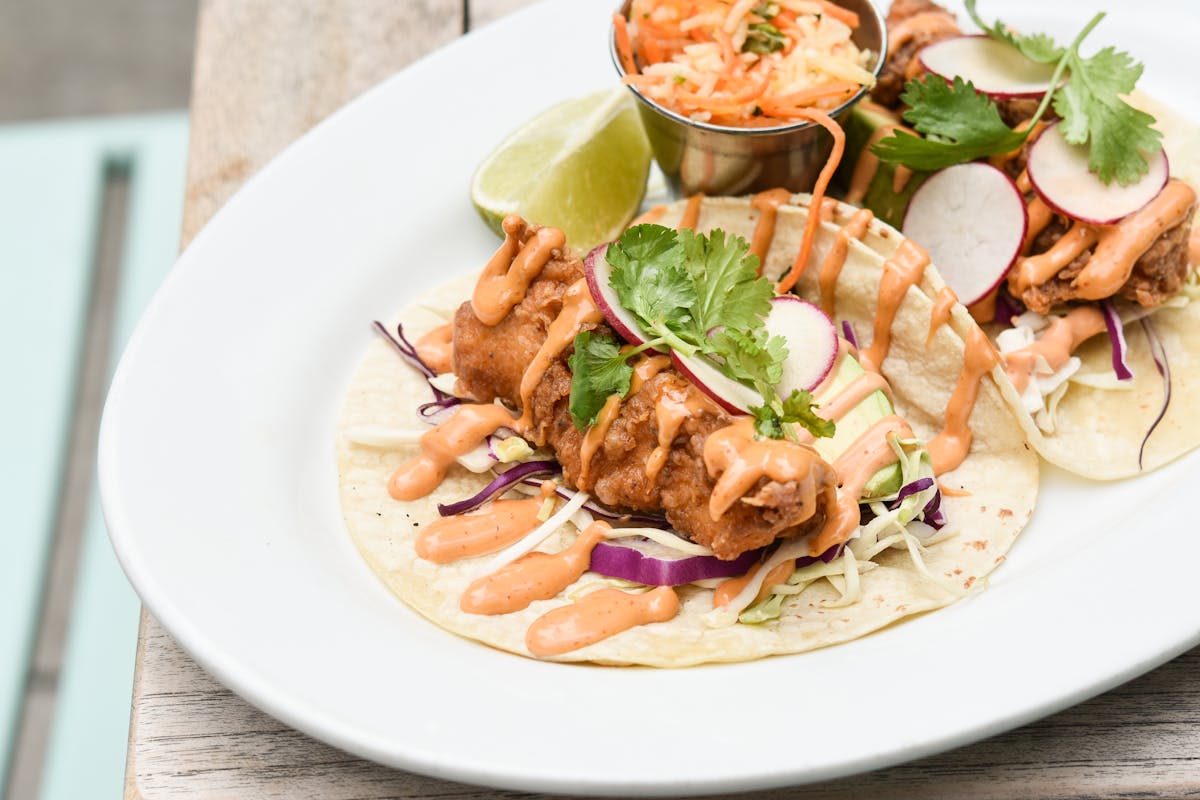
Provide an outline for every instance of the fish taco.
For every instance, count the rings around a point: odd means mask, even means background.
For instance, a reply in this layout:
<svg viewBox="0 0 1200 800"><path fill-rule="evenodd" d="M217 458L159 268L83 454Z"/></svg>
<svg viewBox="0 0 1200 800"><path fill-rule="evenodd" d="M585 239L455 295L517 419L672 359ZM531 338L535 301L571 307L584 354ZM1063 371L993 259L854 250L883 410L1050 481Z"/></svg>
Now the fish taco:
<svg viewBox="0 0 1200 800"><path fill-rule="evenodd" d="M364 558L403 602L448 631L518 654L553 660L674 667L803 651L851 640L912 615L944 606L982 587L1030 517L1037 491L1038 461L995 382L999 365L987 340L943 323L966 311L936 306L926 257L887 226L867 221L859 238L843 232L865 212L828 200L809 227L808 196L775 192L754 199L700 198L653 210L616 241L580 257L557 230L507 218L504 243L481 271L429 292L382 326L353 379L338 421L339 490L347 528ZM776 293L802 250L806 253L796 291ZM821 309L820 267L830 276L824 291L843 327Z"/></svg>
<svg viewBox="0 0 1200 800"><path fill-rule="evenodd" d="M1096 15L1070 46L1033 31L1016 32L981 19L972 1L966 8L984 34L965 34L953 13L927 0L896 0L888 16L889 52L871 99L847 126L849 158L841 170L846 199L871 210L928 248L948 285L937 290L963 302L997 346L1005 366L1005 392L1036 449L1049 461L1089 478L1116 479L1153 470L1200 445L1200 396L1195 359L1200 350L1200 279L1200 237L1194 224L1200 175L1200 127L1134 88L1142 66L1113 47L1084 58L1078 47L1103 15ZM971 323L958 314L956 330L966 336Z"/></svg>

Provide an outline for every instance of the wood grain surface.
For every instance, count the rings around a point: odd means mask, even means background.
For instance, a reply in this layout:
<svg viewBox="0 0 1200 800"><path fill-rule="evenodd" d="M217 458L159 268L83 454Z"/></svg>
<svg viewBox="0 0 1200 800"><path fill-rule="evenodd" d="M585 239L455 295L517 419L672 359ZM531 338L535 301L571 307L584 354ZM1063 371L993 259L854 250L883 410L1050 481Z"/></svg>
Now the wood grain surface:
<svg viewBox="0 0 1200 800"><path fill-rule="evenodd" d="M199 17L186 207L182 241L185 245L230 195L276 153L333 110L415 58L459 36L469 25L477 27L527 4L528 0L337 0L280 3L204 0ZM790 798L979 798L1200 797L1200 652L1199 648L1116 690L1037 723L965 748L875 773L813 786L753 794L755 800ZM466 786L380 767L317 742L261 713L219 685L192 661L150 616L143 615L137 660L126 787L128 800L322 799L546 797ZM869 720L864 720L863 739L871 736Z"/></svg>

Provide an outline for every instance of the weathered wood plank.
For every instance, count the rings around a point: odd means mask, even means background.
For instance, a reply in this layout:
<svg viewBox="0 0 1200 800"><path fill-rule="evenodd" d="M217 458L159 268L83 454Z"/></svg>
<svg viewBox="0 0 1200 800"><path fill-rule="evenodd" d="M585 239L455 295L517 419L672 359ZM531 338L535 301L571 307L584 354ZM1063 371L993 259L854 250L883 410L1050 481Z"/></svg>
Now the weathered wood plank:
<svg viewBox="0 0 1200 800"><path fill-rule="evenodd" d="M1200 647L1153 672L1114 691L1042 721L980 743L889 770L808 787L746 795L755 800L781 800L803 796L807 800L849 800L866 797L894 800L953 798L994 798L1179 797L1200 791ZM197 667L152 619L144 618L142 637L142 668L138 681L139 787L144 798L217 798L233 796L262 800L318 798L333 800L452 796L466 800L493 798L548 798L544 795L499 792L418 776L370 764L303 736L244 703ZM870 736L869 720L864 720L864 736Z"/></svg>
<svg viewBox="0 0 1200 800"><path fill-rule="evenodd" d="M417 58L460 36L464 25L462 0L356 0L312 0L301 3L271 3L207 0L200 5L191 110L191 137L183 241L184 246L238 187L273 156L338 107Z"/></svg>

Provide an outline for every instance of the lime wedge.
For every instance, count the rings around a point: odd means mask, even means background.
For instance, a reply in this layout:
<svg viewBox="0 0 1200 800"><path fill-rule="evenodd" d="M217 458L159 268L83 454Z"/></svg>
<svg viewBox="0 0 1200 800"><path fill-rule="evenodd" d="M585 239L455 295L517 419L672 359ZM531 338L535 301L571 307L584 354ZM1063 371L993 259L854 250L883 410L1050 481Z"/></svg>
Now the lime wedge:
<svg viewBox="0 0 1200 800"><path fill-rule="evenodd" d="M470 188L472 202L486 223L500 234L503 217L516 212L532 222L562 228L569 244L582 252L619 235L637 211L644 195L650 160L650 149L630 93L622 88L567 101L551 107L510 135L477 169Z"/></svg>

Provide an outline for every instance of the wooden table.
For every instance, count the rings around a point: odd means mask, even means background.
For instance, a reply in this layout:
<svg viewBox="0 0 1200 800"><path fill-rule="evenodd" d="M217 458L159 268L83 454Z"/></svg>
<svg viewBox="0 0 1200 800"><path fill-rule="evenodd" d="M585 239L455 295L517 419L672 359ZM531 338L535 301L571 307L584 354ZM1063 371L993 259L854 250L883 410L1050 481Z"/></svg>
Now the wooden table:
<svg viewBox="0 0 1200 800"><path fill-rule="evenodd" d="M188 188L182 242L185 246L225 200L277 152L333 110L414 59L530 0L314 0L266 3L243 0L201 0L192 107ZM1025 728L946 754L872 774L804 788L761 793L754 798L1044 798L1200 796L1200 651L1199 647L1151 673L1105 695ZM203 672L149 615L142 616L129 743L126 797L154 800L189 798L312 798L521 797L395 771L357 759L290 729L246 704ZM870 737L869 719L862 734Z"/></svg>

